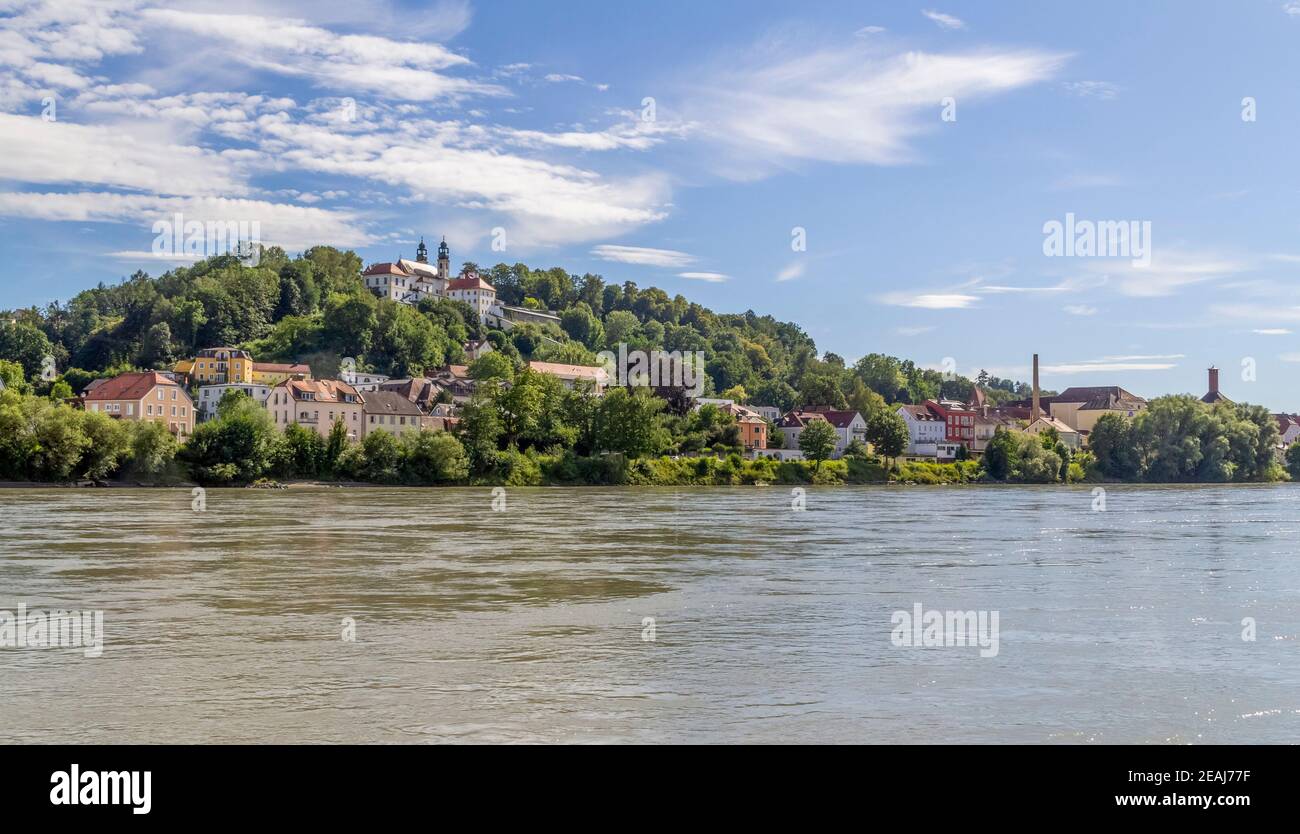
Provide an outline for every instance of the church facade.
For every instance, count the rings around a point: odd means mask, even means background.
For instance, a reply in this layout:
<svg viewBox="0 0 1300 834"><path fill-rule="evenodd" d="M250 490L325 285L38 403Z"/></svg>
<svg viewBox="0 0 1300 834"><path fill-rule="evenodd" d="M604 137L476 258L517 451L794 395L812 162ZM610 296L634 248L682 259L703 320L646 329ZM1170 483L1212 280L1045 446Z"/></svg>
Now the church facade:
<svg viewBox="0 0 1300 834"><path fill-rule="evenodd" d="M425 297L444 297L468 303L477 313L481 321L486 322L497 304L495 290L491 284L476 274L469 274L453 279L450 273L449 248L444 238L439 246L436 267L428 263L428 251L422 238L417 248L416 260L412 261L398 257L397 261L372 264L361 275L367 288L378 296L402 303L414 305Z"/></svg>

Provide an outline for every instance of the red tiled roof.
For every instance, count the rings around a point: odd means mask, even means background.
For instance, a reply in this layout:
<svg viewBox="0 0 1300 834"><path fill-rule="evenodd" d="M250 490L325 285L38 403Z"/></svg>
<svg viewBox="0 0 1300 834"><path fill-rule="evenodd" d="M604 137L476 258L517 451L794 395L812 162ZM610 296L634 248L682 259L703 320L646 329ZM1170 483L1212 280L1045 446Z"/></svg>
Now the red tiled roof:
<svg viewBox="0 0 1300 834"><path fill-rule="evenodd" d="M363 272L363 276L390 274L408 277L409 274L391 262L384 262L371 265Z"/></svg>
<svg viewBox="0 0 1300 834"><path fill-rule="evenodd" d="M467 278L457 279L450 281L447 288L449 291L454 290L466 290L481 289L495 292L494 288L490 283L477 276Z"/></svg>
<svg viewBox="0 0 1300 834"><path fill-rule="evenodd" d="M92 388L88 387L84 395L86 400L138 400L143 398L158 385L181 387L173 380L156 371L125 373L96 385Z"/></svg>
<svg viewBox="0 0 1300 834"><path fill-rule="evenodd" d="M342 395L352 395L357 403L364 403L364 398L351 386L340 381L332 380L317 380L313 381L299 380L288 380L281 383L293 397L295 401L301 400L301 393L313 393L315 402L342 402Z"/></svg>

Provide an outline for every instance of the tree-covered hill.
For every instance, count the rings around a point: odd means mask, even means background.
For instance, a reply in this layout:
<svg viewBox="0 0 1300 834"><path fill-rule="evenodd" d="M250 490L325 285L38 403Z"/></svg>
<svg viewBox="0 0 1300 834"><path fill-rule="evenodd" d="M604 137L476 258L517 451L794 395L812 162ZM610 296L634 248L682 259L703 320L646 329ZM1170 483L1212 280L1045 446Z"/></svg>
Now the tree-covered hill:
<svg viewBox="0 0 1300 834"><path fill-rule="evenodd" d="M872 353L850 366L835 354L818 355L815 344L799 325L752 313L721 314L660 289L610 281L598 275L502 264L486 269L467 263L462 271L477 270L495 285L501 303L557 311L562 326L521 325L509 332L485 332L468 305L445 299L427 299L416 308L375 297L362 285L362 260L354 253L320 245L292 258L276 247L264 250L256 266L247 266L232 256L218 256L153 277L138 272L116 285L100 285L77 294L66 303L12 311L0 321L0 357L20 362L29 376L36 377L47 354L74 389L96 375L132 368L164 368L204 347L228 346L248 349L259 361L308 362L322 378L335 374L342 357L354 357L360 368L393 375L417 374L430 367L464 361L462 346L467 339L486 336L506 355L522 360L595 363L595 352L627 343L631 349L705 352L709 392L782 408L814 404L850 407L867 414L886 402L915 402L940 395L969 397L972 381L962 378L947 379L910 361ZM994 403L1028 394L1024 384L985 377L981 385Z"/></svg>

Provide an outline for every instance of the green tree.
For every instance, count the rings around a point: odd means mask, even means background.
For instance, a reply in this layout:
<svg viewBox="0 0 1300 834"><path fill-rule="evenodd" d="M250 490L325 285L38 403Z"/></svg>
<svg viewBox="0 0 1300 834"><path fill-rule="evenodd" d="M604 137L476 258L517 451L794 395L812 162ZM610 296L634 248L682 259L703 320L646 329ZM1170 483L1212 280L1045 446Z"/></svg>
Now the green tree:
<svg viewBox="0 0 1300 834"><path fill-rule="evenodd" d="M631 459L656 452L667 440L666 434L658 424L657 418L664 406L664 401L654 396L645 388L615 388L604 395L597 409L596 420L597 447L604 451L620 453Z"/></svg>
<svg viewBox="0 0 1300 834"><path fill-rule="evenodd" d="M1089 446L1094 458L1097 469L1104 477L1126 480L1135 479L1138 474L1138 462L1135 456L1133 432L1129 420L1119 414L1108 413L1101 416L1094 425L1089 437Z"/></svg>
<svg viewBox="0 0 1300 834"><path fill-rule="evenodd" d="M202 482L218 484L251 482L261 476L270 468L277 439L276 430L267 411L249 397L232 399L232 407L216 419L198 425L177 457L189 465L196 479Z"/></svg>
<svg viewBox="0 0 1300 834"><path fill-rule="evenodd" d="M170 469L177 454L178 444L175 437L162 422L144 420L130 423L127 460L124 469L133 477L151 479L160 477Z"/></svg>
<svg viewBox="0 0 1300 834"><path fill-rule="evenodd" d="M892 461L905 451L910 441L906 422L897 412L881 408L875 411L867 421L866 437L878 453Z"/></svg>
<svg viewBox="0 0 1300 834"><path fill-rule="evenodd" d="M498 380L509 382L513 380L515 375L514 363L507 357L500 353L493 351L482 356L470 363L468 370L469 377L480 382L487 380Z"/></svg>
<svg viewBox="0 0 1300 834"><path fill-rule="evenodd" d="M424 429L417 433L409 433L401 439L404 447L403 472L406 480L415 483L450 483L464 481L469 476L469 458L462 444L450 433Z"/></svg>
<svg viewBox="0 0 1300 834"><path fill-rule="evenodd" d="M35 379L41 374L46 357L54 357L53 346L45 333L33 326L23 323L11 323L0 319L0 360L7 360L21 364L25 379Z"/></svg>
<svg viewBox="0 0 1300 834"><path fill-rule="evenodd" d="M1287 449L1285 456L1286 466L1287 470L1293 481L1300 481L1300 443L1292 443Z"/></svg>
<svg viewBox="0 0 1300 834"><path fill-rule="evenodd" d="M833 426L827 421L823 419L814 419L799 433L798 440L799 447L805 456L815 461L815 469L819 470L821 463L833 453L837 438L837 434Z"/></svg>

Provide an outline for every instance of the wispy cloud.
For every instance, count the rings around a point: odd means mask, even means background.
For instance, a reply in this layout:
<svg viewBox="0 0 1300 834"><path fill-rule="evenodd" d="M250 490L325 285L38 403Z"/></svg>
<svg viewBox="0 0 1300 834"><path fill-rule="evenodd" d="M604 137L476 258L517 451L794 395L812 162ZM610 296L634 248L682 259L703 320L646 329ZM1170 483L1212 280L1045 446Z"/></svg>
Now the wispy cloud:
<svg viewBox="0 0 1300 834"><path fill-rule="evenodd" d="M680 272L677 276L684 278L712 283L721 283L730 279L730 276L722 273L712 272Z"/></svg>
<svg viewBox="0 0 1300 834"><path fill-rule="evenodd" d="M896 332L904 336L915 336L930 332L936 329L932 324L927 326L901 326L896 328Z"/></svg>
<svg viewBox="0 0 1300 834"><path fill-rule="evenodd" d="M1119 259L1094 259L1087 264L1090 272L1108 278L1121 294L1132 297L1160 297L1173 295L1188 286L1221 280L1248 270L1250 265L1245 261L1231 256L1210 252L1198 252L1155 246L1148 240L1147 245L1152 250L1151 263L1147 266L1135 266L1130 261Z"/></svg>
<svg viewBox="0 0 1300 834"><path fill-rule="evenodd" d="M965 309L974 306L979 300L977 296L968 294L956 293L927 293L893 292L881 296L881 301L889 305L928 309Z"/></svg>
<svg viewBox="0 0 1300 834"><path fill-rule="evenodd" d="M593 247L589 252L594 256L603 260L628 264L662 267L684 267L694 262L695 258L689 254L674 250L604 244Z"/></svg>
<svg viewBox="0 0 1300 834"><path fill-rule="evenodd" d="M985 50L955 54L904 53L884 56L866 46L811 48L804 43L764 42L757 57L735 59L714 71L715 82L690 99L686 106L688 121L699 126L700 133L728 149L720 170L736 178L758 177L797 160L886 165L902 164L914 158L910 140L938 125L937 102L950 95L968 103L1048 79L1066 61L1064 54L1024 49Z"/></svg>
<svg viewBox="0 0 1300 834"><path fill-rule="evenodd" d="M805 261L799 260L791 263L781 270L776 277L776 282L785 282L794 280L804 275L806 268Z"/></svg>
<svg viewBox="0 0 1300 834"><path fill-rule="evenodd" d="M942 28L952 30L961 29L965 28L965 23L960 19L952 15L933 10L923 10L921 13L927 18L934 22Z"/></svg>
<svg viewBox="0 0 1300 834"><path fill-rule="evenodd" d="M1044 365L1042 369L1044 373L1065 375L1101 372L1124 372L1168 370L1178 366L1173 360L1185 358L1183 354L1154 355L1110 356L1059 365Z"/></svg>
<svg viewBox="0 0 1300 834"><path fill-rule="evenodd" d="M1094 80L1065 81L1062 86L1068 92L1078 97L1105 100L1110 100L1118 97L1120 90L1118 86L1110 82Z"/></svg>
<svg viewBox="0 0 1300 834"><path fill-rule="evenodd" d="M1084 304L1076 304L1072 305L1066 305L1063 309L1066 313L1077 316L1090 316L1094 315L1099 311L1096 307Z"/></svg>
<svg viewBox="0 0 1300 834"><path fill-rule="evenodd" d="M338 34L302 20L242 14L219 14L156 8L141 10L141 18L150 25L169 32L193 36L207 43L220 43L221 58L239 61L261 70L305 78L329 89L366 92L386 98L425 101L456 99L469 95L506 96L509 92L499 85L448 74L444 70L469 67L470 60L437 43L400 41L369 35Z"/></svg>
<svg viewBox="0 0 1300 834"><path fill-rule="evenodd" d="M885 27L874 25L869 25L860 28L853 33L858 37L869 37L869 36L882 33L886 31Z"/></svg>
<svg viewBox="0 0 1300 834"><path fill-rule="evenodd" d="M1259 335L1277 336L1278 335L1290 335L1292 331L1286 328L1260 328L1258 329L1253 329L1252 332Z"/></svg>

